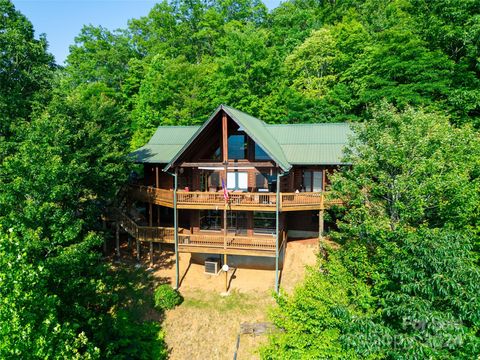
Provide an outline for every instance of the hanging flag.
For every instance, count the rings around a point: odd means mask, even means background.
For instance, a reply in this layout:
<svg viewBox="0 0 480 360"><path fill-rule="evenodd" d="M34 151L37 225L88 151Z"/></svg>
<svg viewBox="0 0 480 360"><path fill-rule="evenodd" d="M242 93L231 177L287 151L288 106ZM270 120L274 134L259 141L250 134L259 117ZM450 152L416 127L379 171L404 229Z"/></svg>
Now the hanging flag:
<svg viewBox="0 0 480 360"><path fill-rule="evenodd" d="M222 183L223 193L225 201L226 202L230 201L229 200L229 196L228 191L225 185L224 179L222 177Z"/></svg>

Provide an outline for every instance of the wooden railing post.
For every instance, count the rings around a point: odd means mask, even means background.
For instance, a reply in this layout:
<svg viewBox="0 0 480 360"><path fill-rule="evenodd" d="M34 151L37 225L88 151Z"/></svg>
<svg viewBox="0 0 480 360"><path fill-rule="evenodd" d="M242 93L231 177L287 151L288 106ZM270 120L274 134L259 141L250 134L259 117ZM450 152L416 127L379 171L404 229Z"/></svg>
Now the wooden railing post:
<svg viewBox="0 0 480 360"><path fill-rule="evenodd" d="M137 256L137 260L139 263L141 256L140 251L140 247L139 230L137 226L135 230L136 234L136 242Z"/></svg>

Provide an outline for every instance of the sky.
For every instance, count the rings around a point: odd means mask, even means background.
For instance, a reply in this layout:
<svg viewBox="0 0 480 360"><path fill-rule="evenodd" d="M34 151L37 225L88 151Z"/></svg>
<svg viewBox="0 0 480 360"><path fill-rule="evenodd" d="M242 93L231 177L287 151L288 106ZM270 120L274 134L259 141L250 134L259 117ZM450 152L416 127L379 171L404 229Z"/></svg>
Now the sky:
<svg viewBox="0 0 480 360"><path fill-rule="evenodd" d="M57 64L63 65L69 51L69 46L74 43L74 39L79 33L83 25L100 25L111 30L122 28L126 28L129 19L145 16L157 1L153 0L12 0L15 7L31 21L35 29L36 37L41 33L45 33L49 44L49 52L55 56ZM268 8L272 9L279 4L281 0L263 0Z"/></svg>

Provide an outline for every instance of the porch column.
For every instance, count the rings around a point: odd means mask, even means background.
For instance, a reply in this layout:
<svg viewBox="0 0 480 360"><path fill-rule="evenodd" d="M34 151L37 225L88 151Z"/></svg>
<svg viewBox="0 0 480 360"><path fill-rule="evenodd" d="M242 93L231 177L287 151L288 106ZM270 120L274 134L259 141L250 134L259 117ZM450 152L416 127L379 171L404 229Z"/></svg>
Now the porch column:
<svg viewBox="0 0 480 360"><path fill-rule="evenodd" d="M178 216L177 201L178 179L178 170L179 169L175 168L174 179L174 194L173 198L174 212L174 232L175 254L175 289L179 289L179 266L178 231Z"/></svg>
<svg viewBox="0 0 480 360"><path fill-rule="evenodd" d="M324 229L324 195L322 192L321 199L321 204L319 212L319 237L320 241L323 237Z"/></svg>
<svg viewBox="0 0 480 360"><path fill-rule="evenodd" d="M323 238L324 228L324 211L323 209L319 211L319 239L321 239Z"/></svg>
<svg viewBox="0 0 480 360"><path fill-rule="evenodd" d="M156 205L156 209L157 219L157 226L160 227L160 205ZM158 249L161 254L162 248L162 244L159 240L158 245Z"/></svg>
<svg viewBox="0 0 480 360"><path fill-rule="evenodd" d="M279 218L280 190L280 174L278 170L277 171L277 175L276 198L276 213L275 211L276 219L276 233L275 254L275 292L278 293L279 291Z"/></svg>
<svg viewBox="0 0 480 360"><path fill-rule="evenodd" d="M227 181L228 167L228 121L227 116L225 112L223 112L222 119L222 157L225 168L224 171L224 183L225 189L228 189ZM224 233L224 257L223 261L224 265L227 265L227 252L226 254L227 246L227 208L228 204L225 202L224 209L224 227L223 231ZM229 273L225 272L225 293L227 293L228 287L228 274Z"/></svg>
<svg viewBox="0 0 480 360"><path fill-rule="evenodd" d="M149 204L149 226L152 227L153 225L153 206L151 202ZM153 257L153 241L150 241L150 267L154 266L153 265L154 260ZM153 231L151 236L153 237ZM151 240L153 240L152 238Z"/></svg>

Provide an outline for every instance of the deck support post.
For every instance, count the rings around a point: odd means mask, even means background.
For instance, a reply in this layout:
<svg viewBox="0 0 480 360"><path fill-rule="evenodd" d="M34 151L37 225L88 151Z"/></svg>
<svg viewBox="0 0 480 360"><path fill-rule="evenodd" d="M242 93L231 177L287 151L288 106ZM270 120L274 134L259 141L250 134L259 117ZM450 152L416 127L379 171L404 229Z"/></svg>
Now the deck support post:
<svg viewBox="0 0 480 360"><path fill-rule="evenodd" d="M225 293L228 293L228 271L225 271ZM224 257L224 264L227 265L228 265L227 262L227 255L225 252Z"/></svg>
<svg viewBox="0 0 480 360"><path fill-rule="evenodd" d="M178 215L177 202L178 180L178 168L175 168L174 179L174 195L173 199L174 211L174 232L175 254L175 289L179 289L179 260L178 237Z"/></svg>
<svg viewBox="0 0 480 360"><path fill-rule="evenodd" d="M119 237L120 226L118 222L116 222L116 230L115 234L116 246L116 255L119 259L120 255L120 250Z"/></svg>
<svg viewBox="0 0 480 360"><path fill-rule="evenodd" d="M153 267L154 259L154 252L153 243L151 240L150 245L150 267Z"/></svg>
<svg viewBox="0 0 480 360"><path fill-rule="evenodd" d="M277 173L276 196L276 213L275 211L276 217L275 216L276 222L276 233L275 254L275 291L278 295L279 291L279 226L279 212L280 206L279 208L280 198L280 174L277 169Z"/></svg>
<svg viewBox="0 0 480 360"><path fill-rule="evenodd" d="M224 179L223 184L226 188L222 190L229 192L228 191L227 179L228 175L228 121L227 116L225 112L223 112L222 119L222 155L224 166ZM228 229L227 224L227 207L228 205L225 198L224 211L224 227L223 231L224 249L224 265L228 265L227 262L227 256L226 252L227 246L227 233ZM228 291L228 273L229 272L225 271L225 293L229 292Z"/></svg>
<svg viewBox="0 0 480 360"><path fill-rule="evenodd" d="M324 211L322 208L319 212L319 239L321 239L323 238L324 228Z"/></svg>
<svg viewBox="0 0 480 360"><path fill-rule="evenodd" d="M324 195L322 191L321 198L321 204L319 212L319 237L320 241L323 237L324 231Z"/></svg>
<svg viewBox="0 0 480 360"><path fill-rule="evenodd" d="M140 247L140 241L137 236L136 241L136 254L137 260L139 263L141 258Z"/></svg>
<svg viewBox="0 0 480 360"><path fill-rule="evenodd" d="M128 233L127 235L128 247L129 252L130 252L132 248L131 245L131 237Z"/></svg>
<svg viewBox="0 0 480 360"><path fill-rule="evenodd" d="M153 206L151 202L149 204L149 226L152 227L153 225ZM154 266L153 265L153 243L154 242L150 241L150 267ZM157 179L158 177L158 171L157 173Z"/></svg>

